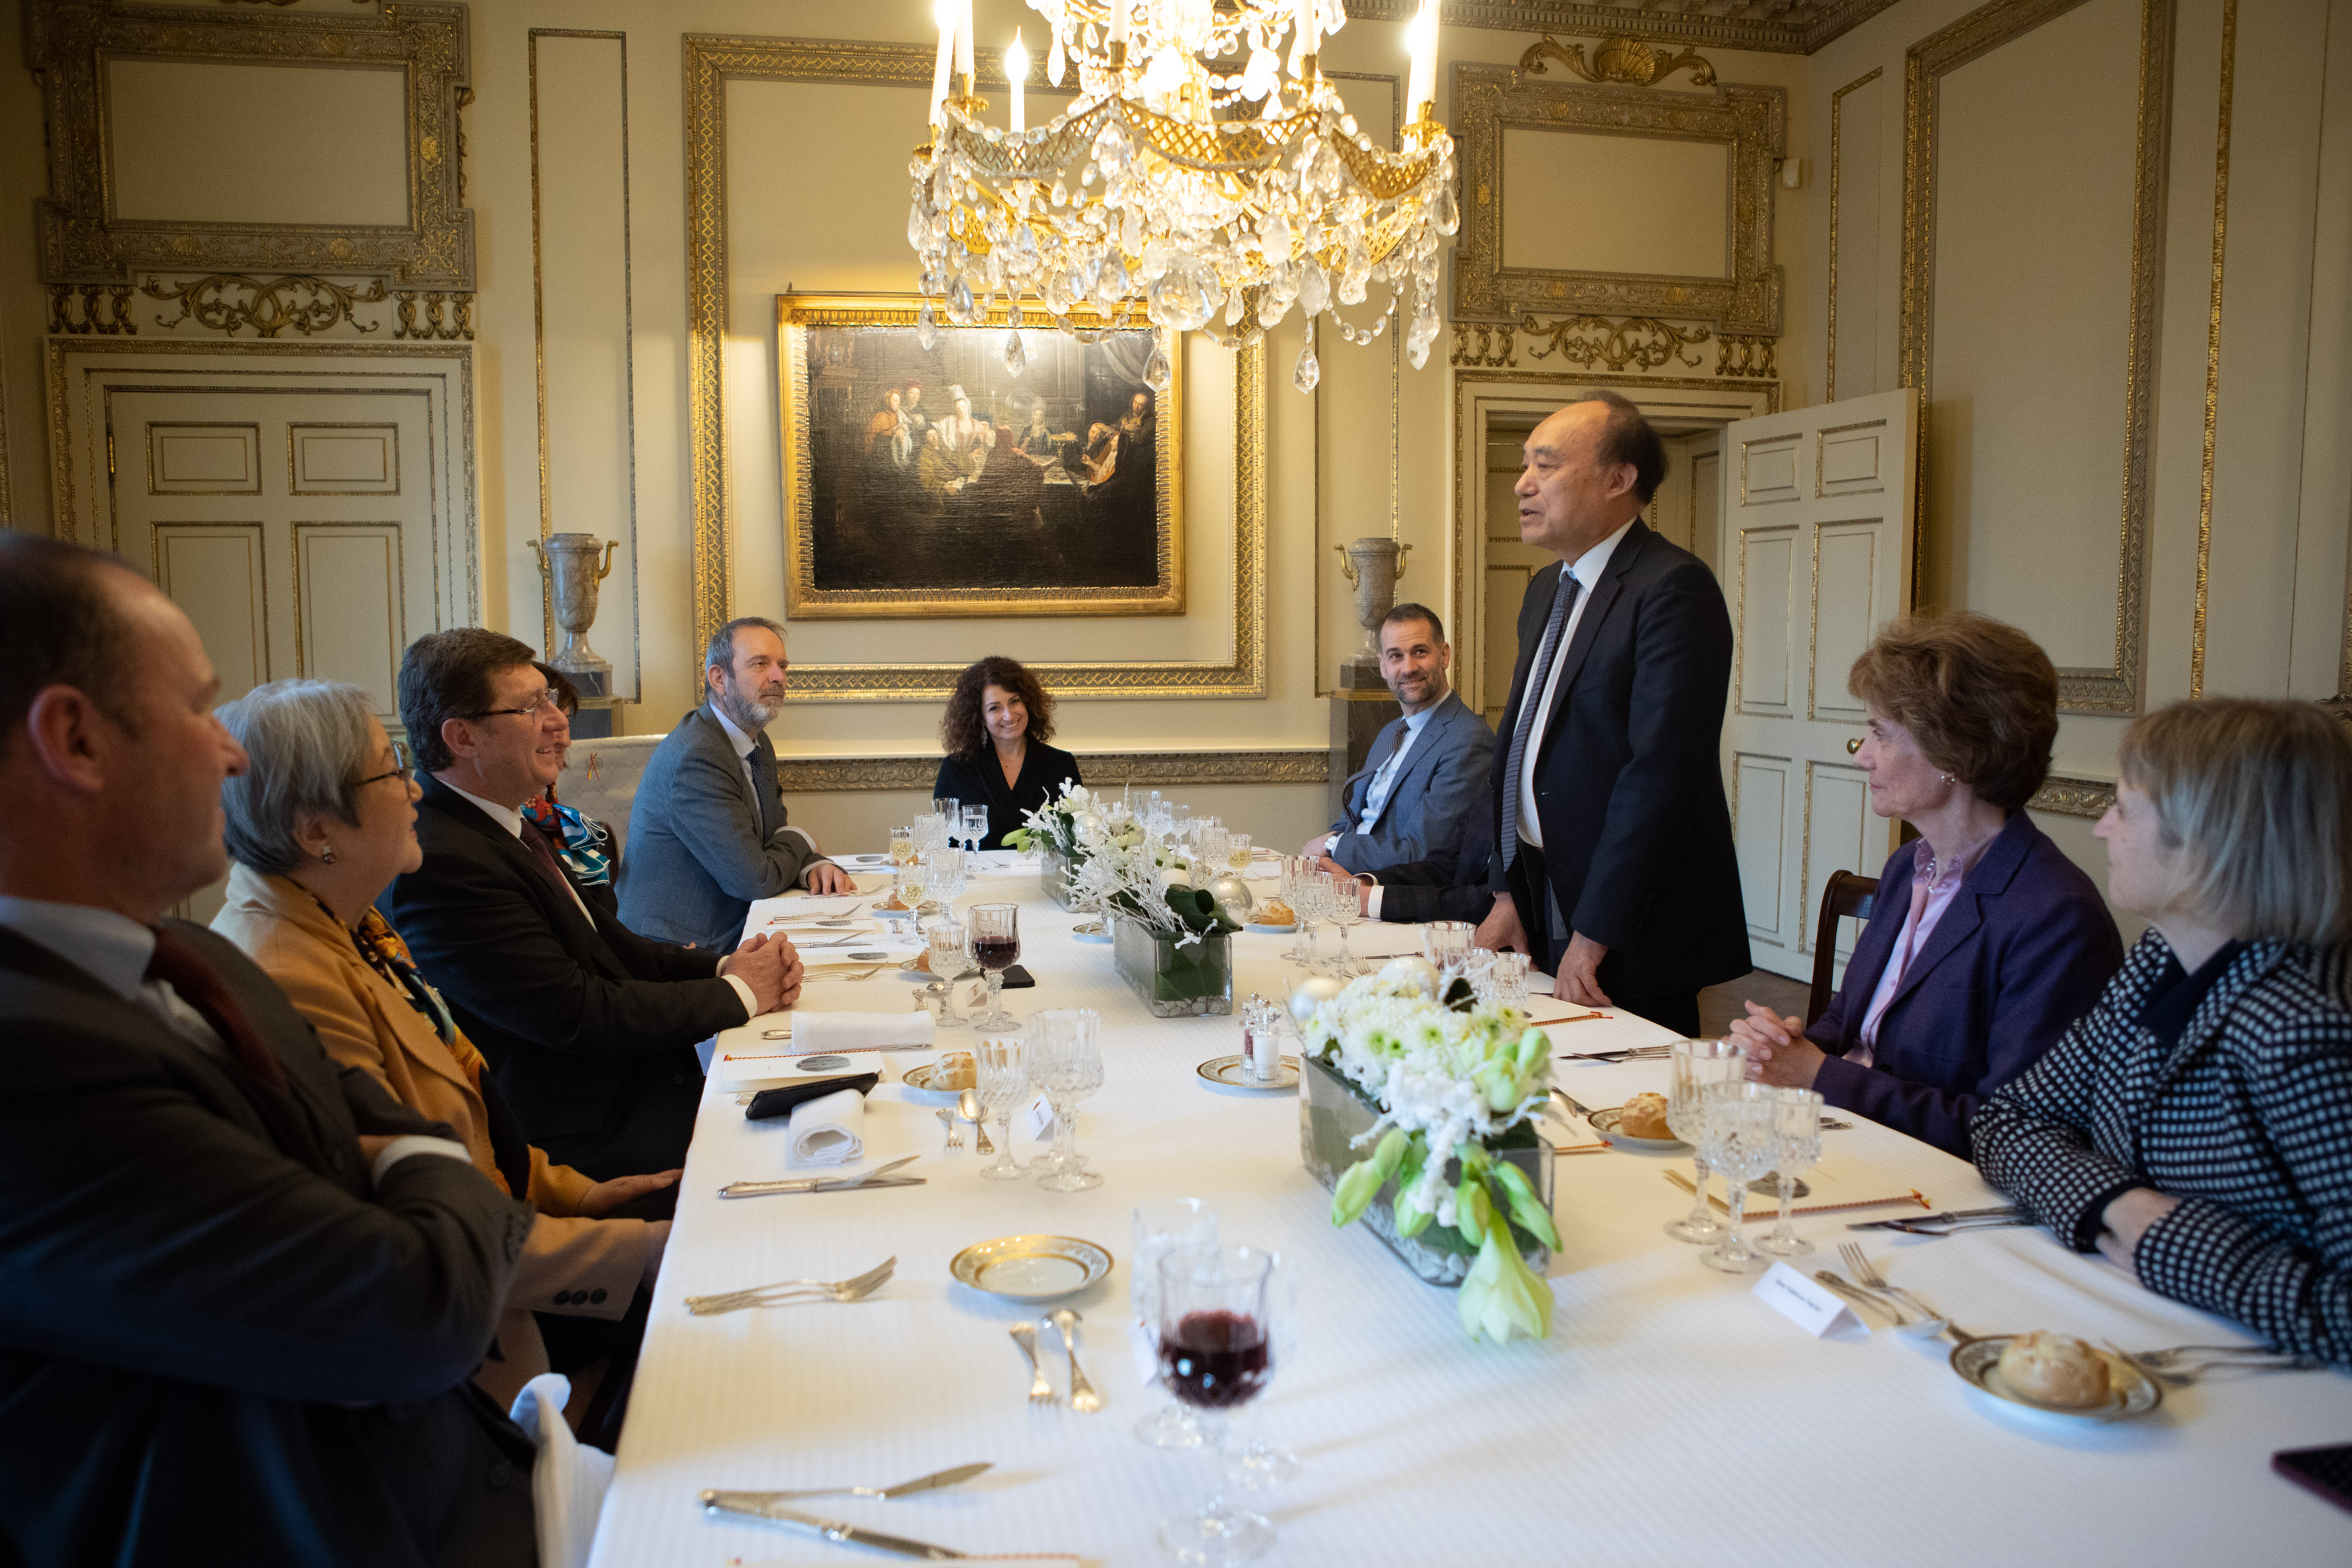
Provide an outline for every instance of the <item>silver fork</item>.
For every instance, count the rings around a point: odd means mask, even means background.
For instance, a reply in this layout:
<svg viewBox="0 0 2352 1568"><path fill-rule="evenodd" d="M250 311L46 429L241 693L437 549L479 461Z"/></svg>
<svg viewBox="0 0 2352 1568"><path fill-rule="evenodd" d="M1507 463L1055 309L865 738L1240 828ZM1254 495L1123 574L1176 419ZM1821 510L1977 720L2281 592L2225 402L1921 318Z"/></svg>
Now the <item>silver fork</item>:
<svg viewBox="0 0 2352 1568"><path fill-rule="evenodd" d="M947 1135L944 1149L949 1151L961 1149L962 1145L961 1128L952 1112L946 1107L937 1108L936 1115L947 1131Z"/></svg>
<svg viewBox="0 0 2352 1568"><path fill-rule="evenodd" d="M2109 1349L2150 1375L2180 1385L2194 1383L2209 1372L2232 1367L2249 1371L2276 1370L2315 1370L2326 1364L2317 1358L2256 1346L2188 1345L2130 1352L2110 1343Z"/></svg>
<svg viewBox="0 0 2352 1568"><path fill-rule="evenodd" d="M1075 1310L1062 1308L1048 1314L1048 1319L1059 1331L1064 1341L1070 1370L1072 1408L1079 1414L1097 1413L1102 1408L1102 1400L1080 1368L1075 1348L1076 1326L1083 1319Z"/></svg>
<svg viewBox="0 0 2352 1568"><path fill-rule="evenodd" d="M1906 1305L1937 1326L1937 1332L1947 1331L1963 1341L1977 1337L1960 1329L1915 1293L1893 1285L1881 1275L1858 1243L1848 1242L1840 1244L1840 1255L1860 1286L1898 1303Z"/></svg>
<svg viewBox="0 0 2352 1568"><path fill-rule="evenodd" d="M1057 1402L1057 1394L1043 1371L1036 1349L1035 1324L1024 1320L1012 1325L1008 1331L1011 1337L1028 1360L1033 1371L1033 1380L1027 1398L1034 1405L1050 1405Z"/></svg>
<svg viewBox="0 0 2352 1568"><path fill-rule="evenodd" d="M832 1282L805 1279L787 1280L736 1291L687 1297L684 1303L695 1315L714 1315L740 1309L772 1305L802 1299L844 1301L859 1300L886 1282L895 1271L895 1255L872 1270L850 1279Z"/></svg>

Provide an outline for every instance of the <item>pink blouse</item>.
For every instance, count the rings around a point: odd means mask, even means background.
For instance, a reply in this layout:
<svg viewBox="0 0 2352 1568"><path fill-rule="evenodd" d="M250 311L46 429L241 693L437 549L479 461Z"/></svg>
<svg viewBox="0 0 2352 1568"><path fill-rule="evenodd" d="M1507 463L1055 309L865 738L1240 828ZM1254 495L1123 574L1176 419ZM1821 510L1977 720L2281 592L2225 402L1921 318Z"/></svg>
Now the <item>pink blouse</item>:
<svg viewBox="0 0 2352 1568"><path fill-rule="evenodd" d="M1927 942L1939 919L1958 895L1966 876L1994 839L1989 838L1945 861L1937 859L1924 838L1916 855L1908 915L1867 1008L1858 1037L1859 1044L1844 1059L1863 1067L1872 1066L1880 1021L1900 987L1910 961Z"/></svg>

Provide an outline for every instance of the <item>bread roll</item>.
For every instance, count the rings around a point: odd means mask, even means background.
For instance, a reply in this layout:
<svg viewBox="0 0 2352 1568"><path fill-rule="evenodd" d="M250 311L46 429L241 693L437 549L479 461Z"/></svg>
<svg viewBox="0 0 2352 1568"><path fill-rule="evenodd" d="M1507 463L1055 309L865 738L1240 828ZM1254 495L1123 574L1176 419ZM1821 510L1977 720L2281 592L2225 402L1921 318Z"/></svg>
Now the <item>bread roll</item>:
<svg viewBox="0 0 2352 1568"><path fill-rule="evenodd" d="M2110 1396L2110 1377L2108 1364L2091 1346L2078 1339L2044 1331L2015 1336L1999 1357L1998 1369L2003 1380L2014 1393L2035 1403L2068 1409L2093 1408L2105 1404Z"/></svg>
<svg viewBox="0 0 2352 1568"><path fill-rule="evenodd" d="M1294 911L1286 904L1278 900L1269 901L1259 910L1262 923L1272 925L1287 925L1295 922L1296 917Z"/></svg>
<svg viewBox="0 0 2352 1568"><path fill-rule="evenodd" d="M1675 1136L1667 1121L1668 1102L1663 1095L1646 1092L1635 1095L1626 1101L1620 1112L1618 1131L1628 1137L1658 1140L1672 1140Z"/></svg>

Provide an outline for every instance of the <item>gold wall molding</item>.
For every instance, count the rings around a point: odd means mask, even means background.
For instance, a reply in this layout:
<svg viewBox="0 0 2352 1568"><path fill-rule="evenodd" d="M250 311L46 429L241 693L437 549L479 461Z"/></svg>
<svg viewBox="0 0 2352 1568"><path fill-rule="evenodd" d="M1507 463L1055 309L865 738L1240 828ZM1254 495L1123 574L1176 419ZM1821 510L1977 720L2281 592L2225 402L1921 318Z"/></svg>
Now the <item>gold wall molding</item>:
<svg viewBox="0 0 2352 1568"><path fill-rule="evenodd" d="M2234 64L2239 0L2224 0L2220 68L2206 372L2204 392L2200 502L2189 697L2193 700L2202 696L2205 658L2222 324L2226 226L2231 155Z"/></svg>
<svg viewBox="0 0 2352 1568"><path fill-rule="evenodd" d="M2160 310L2164 189L2168 163L2175 0L2141 0L2131 276L2115 654L2108 667L2059 669L2061 712L2134 714L2144 705L2145 610L2156 363ZM1913 598L1918 599L1927 519L1935 250L1935 163L1938 89L1942 77L2076 7L2083 0L1995 0L1916 44L1906 53L1901 384L1918 388Z"/></svg>
<svg viewBox="0 0 2352 1568"><path fill-rule="evenodd" d="M117 0L53 0L26 6L27 65L41 79L48 138L50 195L36 210L40 276L48 282L129 282L138 271L384 275L413 286L470 290L475 268L473 215L463 207L458 168L458 100L470 79L466 6L429 0L384 6L379 16L320 12L209 13L127 5ZM369 65L399 68L406 84L408 226L400 226L136 221L113 219L102 79L104 58L273 66Z"/></svg>
<svg viewBox="0 0 2352 1568"><path fill-rule="evenodd" d="M1657 93L1619 86L1529 80L1510 68L1457 61L1453 68L1452 113L1463 170L1463 223L1454 262L1454 319L1458 321L1516 321L1532 310L1702 320L1721 331L1777 334L1781 328L1783 274L1772 253L1775 167L1785 148L1786 90L1776 87L1718 85L1712 94ZM1727 143L1732 276L1723 279L1507 268L1502 261L1505 199L1501 149L1505 130L1513 126Z"/></svg>
<svg viewBox="0 0 2352 1568"><path fill-rule="evenodd" d="M1714 85L1717 78L1713 64L1689 48L1669 57L1635 37L1619 33L1606 37L1594 45L1592 63L1587 66L1583 44L1563 45L1548 34L1522 53L1517 68L1528 76L1546 74L1548 60L1558 60L1580 80L1648 87L1680 70L1688 68L1693 86L1705 87Z"/></svg>
<svg viewBox="0 0 2352 1568"><path fill-rule="evenodd" d="M394 338L397 340L429 341L473 341L475 334L473 317L474 296L471 292L395 290L396 308Z"/></svg>
<svg viewBox="0 0 2352 1568"><path fill-rule="evenodd" d="M1455 367L1503 367L1517 365L1516 324L1497 326L1486 323L1455 323L1453 328L1454 341L1450 362Z"/></svg>
<svg viewBox="0 0 2352 1568"><path fill-rule="evenodd" d="M135 335L138 331L134 315L133 287L129 284L51 284L47 286L49 307L48 331L54 334L89 335Z"/></svg>
<svg viewBox="0 0 2352 1568"><path fill-rule="evenodd" d="M1286 750L1165 752L1078 752L1077 760L1090 787L1138 784L1326 784L1329 779L1330 752L1324 750ZM787 793L872 793L930 789L936 781L940 759L931 756L870 759L780 758L777 765L782 787Z"/></svg>
<svg viewBox="0 0 2352 1568"><path fill-rule="evenodd" d="M1778 340L1774 337L1725 333L1717 341L1718 355L1715 374L1719 376L1766 379L1777 378L1776 352Z"/></svg>
<svg viewBox="0 0 2352 1568"><path fill-rule="evenodd" d="M1676 10L1643 3L1639 9L1605 0L1444 0L1440 11L1445 25L1519 32L1607 33L1667 43L1695 44L1752 51L1805 55L1812 53L1893 4L1895 0L1778 0L1763 5L1706 5L1687 0ZM1363 20L1405 22L1418 11L1418 0L1347 0L1347 15Z"/></svg>
<svg viewBox="0 0 2352 1568"><path fill-rule="evenodd" d="M169 318L157 314L154 323L168 330L192 319L198 326L232 336L249 326L259 339L272 339L289 327L309 337L347 322L361 333L376 332L381 323L361 323L354 313L358 305L383 302L388 299L380 279L351 287L314 275L284 276L270 279L235 274L214 274L169 283L152 274L139 289L148 299L179 302L179 314Z"/></svg>
<svg viewBox="0 0 2352 1568"><path fill-rule="evenodd" d="M1528 345L1530 359L1542 360L1558 354L1568 363L1585 368L1603 367L1617 372L1631 366L1652 370L1675 362L1696 368L1703 363L1702 358L1684 355L1680 350L1709 340L1709 329L1703 325L1683 329L1652 317L1636 317L1614 320L1600 316L1574 316L1546 321L1529 314L1519 325L1530 340Z"/></svg>
<svg viewBox="0 0 2352 1568"><path fill-rule="evenodd" d="M2027 803L2027 810L2095 819L2115 805L2115 784L2093 779L2052 773Z"/></svg>
<svg viewBox="0 0 2352 1568"><path fill-rule="evenodd" d="M689 466L694 539L691 607L694 659L730 614L733 602L726 479L723 350L728 325L725 89L729 79L798 80L928 88L935 58L933 46L688 35L683 39L687 180ZM1059 696L1088 698L1263 697L1267 693L1265 358L1263 342L1235 354L1233 635L1228 658L1209 660L1030 664ZM962 664L795 665L792 700L944 700ZM1002 63L991 52L978 58L980 87L1003 87Z"/></svg>
<svg viewBox="0 0 2352 1568"><path fill-rule="evenodd" d="M1835 402L1836 350L1840 231L1839 225L1843 107L1846 96L1882 77L1884 67L1874 67L1869 72L1832 92L1831 101L1831 123L1829 140L1829 231L1827 262L1828 287L1826 319L1827 361L1823 402Z"/></svg>

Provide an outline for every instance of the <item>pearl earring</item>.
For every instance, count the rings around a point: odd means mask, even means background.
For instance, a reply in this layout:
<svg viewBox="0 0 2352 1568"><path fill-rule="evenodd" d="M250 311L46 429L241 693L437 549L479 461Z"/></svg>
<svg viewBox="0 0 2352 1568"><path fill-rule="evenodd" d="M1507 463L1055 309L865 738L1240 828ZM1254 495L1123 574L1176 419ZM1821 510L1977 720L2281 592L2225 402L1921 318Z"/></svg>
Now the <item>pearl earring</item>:
<svg viewBox="0 0 2352 1568"><path fill-rule="evenodd" d="M1939 773L1938 777L1945 784L1949 784L1955 782L1952 774L1948 773Z"/></svg>
<svg viewBox="0 0 2352 1568"><path fill-rule="evenodd" d="M332 865L337 861L331 844L322 844L320 852L322 862L328 865Z"/></svg>

